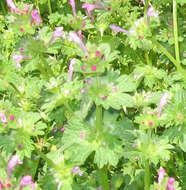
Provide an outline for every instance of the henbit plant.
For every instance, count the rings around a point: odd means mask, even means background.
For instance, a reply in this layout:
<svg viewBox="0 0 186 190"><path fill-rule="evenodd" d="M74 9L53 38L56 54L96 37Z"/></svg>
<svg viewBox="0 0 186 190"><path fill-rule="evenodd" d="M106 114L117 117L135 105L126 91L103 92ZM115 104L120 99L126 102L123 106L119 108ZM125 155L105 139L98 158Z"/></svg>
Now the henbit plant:
<svg viewBox="0 0 186 190"><path fill-rule="evenodd" d="M180 190L186 187L184 170L186 166L185 162L186 140L185 129L186 101L185 83L186 71L184 70L185 62L184 36L186 31L182 28L184 13L177 8L185 5L184 0L163 1L151 0L135 1L100 1L96 0L79 2L72 0L68 2L47 0L37 1L18 1L6 0L7 6L11 12L7 11L5 4L1 2L3 12L2 23L0 30L1 41L0 50L0 80L1 84L0 91L0 156L2 161L0 165L0 189L10 189L79 190L134 190ZM48 20L44 17L49 12ZM172 5L173 12L168 11Z"/></svg>

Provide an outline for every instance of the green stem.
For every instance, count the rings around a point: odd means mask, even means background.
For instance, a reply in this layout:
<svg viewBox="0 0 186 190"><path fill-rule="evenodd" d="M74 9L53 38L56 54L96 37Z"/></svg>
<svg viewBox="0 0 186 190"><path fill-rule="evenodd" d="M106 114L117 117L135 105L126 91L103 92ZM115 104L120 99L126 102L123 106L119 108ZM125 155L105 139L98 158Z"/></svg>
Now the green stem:
<svg viewBox="0 0 186 190"><path fill-rule="evenodd" d="M2 2L1 0L1 4L2 10L4 15L6 15L6 10L4 4L3 0Z"/></svg>
<svg viewBox="0 0 186 190"><path fill-rule="evenodd" d="M177 62L181 63L180 62L179 47L178 35L178 31L177 16L177 4L176 0L173 0L173 16L174 30L174 35L175 49L175 53Z"/></svg>
<svg viewBox="0 0 186 190"><path fill-rule="evenodd" d="M105 166L99 170L100 183L103 190L109 190L110 189L109 186L107 174L107 166Z"/></svg>
<svg viewBox="0 0 186 190"><path fill-rule="evenodd" d="M150 171L149 160L146 160L145 162L145 166L144 181L144 190L149 190L150 188L151 179L150 175Z"/></svg>
<svg viewBox="0 0 186 190"><path fill-rule="evenodd" d="M184 69L181 67L180 62L177 62L177 60L163 47L157 40L153 38L152 41L162 52L163 53L168 57L170 61L174 64L179 72L185 77L186 77L186 73Z"/></svg>
<svg viewBox="0 0 186 190"><path fill-rule="evenodd" d="M19 90L14 84L10 82L9 84L22 98L23 95Z"/></svg>
<svg viewBox="0 0 186 190"><path fill-rule="evenodd" d="M68 102L64 102L63 104L68 111L69 111L71 115L74 115L74 112L69 105Z"/></svg>
<svg viewBox="0 0 186 190"><path fill-rule="evenodd" d="M37 148L35 149L38 155L42 158L51 166L58 171L60 170L59 166L58 166L50 159L38 149Z"/></svg>
<svg viewBox="0 0 186 190"><path fill-rule="evenodd" d="M96 128L98 133L101 134L102 134L103 131L102 126L102 106L101 105L97 105L96 108Z"/></svg>
<svg viewBox="0 0 186 190"><path fill-rule="evenodd" d="M148 13L149 4L149 0L145 0L145 4L144 13L144 19L148 25L147 11Z"/></svg>
<svg viewBox="0 0 186 190"><path fill-rule="evenodd" d="M52 1L48 0L48 7L50 15L52 14L51 2Z"/></svg>
<svg viewBox="0 0 186 190"><path fill-rule="evenodd" d="M152 64L149 58L149 55L147 51L145 54L146 61L149 66L152 66Z"/></svg>

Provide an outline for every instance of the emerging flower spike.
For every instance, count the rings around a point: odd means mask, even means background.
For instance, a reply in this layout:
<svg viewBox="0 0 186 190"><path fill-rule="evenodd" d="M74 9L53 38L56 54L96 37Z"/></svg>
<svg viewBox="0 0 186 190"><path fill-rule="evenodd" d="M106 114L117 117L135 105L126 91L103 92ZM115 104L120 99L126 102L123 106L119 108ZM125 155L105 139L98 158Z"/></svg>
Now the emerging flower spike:
<svg viewBox="0 0 186 190"><path fill-rule="evenodd" d="M16 66L16 67L20 68L21 66L21 64L20 64L23 60L28 59L28 56L24 56L20 54L14 54L13 57L14 62L15 60Z"/></svg>
<svg viewBox="0 0 186 190"><path fill-rule="evenodd" d="M145 0L141 0L141 1L145 6L145 3L146 5Z"/></svg>
<svg viewBox="0 0 186 190"><path fill-rule="evenodd" d="M147 14L147 24L151 23L150 22L150 17L153 17L158 18L159 14L158 16L158 11L157 13L151 5L148 9Z"/></svg>
<svg viewBox="0 0 186 190"><path fill-rule="evenodd" d="M114 25L110 25L109 27L113 30L116 35L118 32L126 33L128 36L130 33L130 32L118 26Z"/></svg>
<svg viewBox="0 0 186 190"><path fill-rule="evenodd" d="M156 114L160 117L164 106L165 106L166 103L167 105L168 99L168 93L164 93L161 98L160 103L158 107L158 114Z"/></svg>
<svg viewBox="0 0 186 190"><path fill-rule="evenodd" d="M73 15L76 16L76 9L75 0L70 0L70 4L72 8Z"/></svg>
<svg viewBox="0 0 186 190"><path fill-rule="evenodd" d="M83 175L83 171L80 170L79 166L74 166L71 171L72 174L79 174L77 175L82 176Z"/></svg>
<svg viewBox="0 0 186 190"><path fill-rule="evenodd" d="M166 173L165 169L161 168L158 172L158 184L160 185L162 182L166 174Z"/></svg>
<svg viewBox="0 0 186 190"><path fill-rule="evenodd" d="M15 155L12 156L8 163L7 170L7 175L10 180L12 170L14 169L17 164L23 164L23 163L19 158L19 156L15 154Z"/></svg>
<svg viewBox="0 0 186 190"><path fill-rule="evenodd" d="M14 12L19 13L19 11L16 7L13 1L14 0L6 0L6 2L11 11Z"/></svg>
<svg viewBox="0 0 186 190"><path fill-rule="evenodd" d="M49 45L57 38L63 38L64 39L65 37L65 33L63 31L63 27L62 26L60 27L56 27L55 31L54 31L50 40L47 45Z"/></svg>
<svg viewBox="0 0 186 190"><path fill-rule="evenodd" d="M69 69L68 73L69 81L72 81L73 71L74 73L74 67L73 66L76 62L75 63L76 59L74 57L70 62Z"/></svg>
<svg viewBox="0 0 186 190"><path fill-rule="evenodd" d="M5 114L6 113L1 112L0 115L1 122L5 124L6 122L7 124L8 120Z"/></svg>
<svg viewBox="0 0 186 190"><path fill-rule="evenodd" d="M0 190L3 190L4 188L3 184L2 184L0 180Z"/></svg>
<svg viewBox="0 0 186 190"><path fill-rule="evenodd" d="M81 46L81 48L85 51L83 52L87 52L87 49L80 37L77 35L77 33L71 31L70 33L69 31L69 41L72 41L76 43Z"/></svg>
<svg viewBox="0 0 186 190"><path fill-rule="evenodd" d="M172 176L171 178L168 179L168 182L166 190L175 190L174 184L175 180Z"/></svg>
<svg viewBox="0 0 186 190"><path fill-rule="evenodd" d="M34 22L35 20L37 24L41 24L42 21L39 15L39 11L37 9L33 9L35 10L32 10L31 15L31 24L33 27L34 24Z"/></svg>
<svg viewBox="0 0 186 190"><path fill-rule="evenodd" d="M91 14L91 12L95 9L105 9L103 7L92 4L87 3L83 3L82 8L88 9L87 10L88 15L93 21L93 18Z"/></svg>
<svg viewBox="0 0 186 190"><path fill-rule="evenodd" d="M23 176L23 178L21 180L19 190L21 190L26 186L30 186L32 190L36 189L35 188L35 185L33 181L32 180L32 176L28 175L27 175Z"/></svg>

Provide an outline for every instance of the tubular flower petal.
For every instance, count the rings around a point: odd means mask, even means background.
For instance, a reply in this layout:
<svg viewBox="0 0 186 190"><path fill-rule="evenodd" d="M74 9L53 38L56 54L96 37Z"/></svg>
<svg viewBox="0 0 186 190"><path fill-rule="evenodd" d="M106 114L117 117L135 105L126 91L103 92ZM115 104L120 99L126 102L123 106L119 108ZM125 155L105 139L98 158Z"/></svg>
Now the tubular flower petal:
<svg viewBox="0 0 186 190"><path fill-rule="evenodd" d="M49 42L48 43L49 46L56 38L65 38L65 33L63 32L63 28L61 25L60 27L56 27L56 29L55 29Z"/></svg>
<svg viewBox="0 0 186 190"><path fill-rule="evenodd" d="M70 4L72 8L73 15L76 16L76 7L75 0L70 0Z"/></svg>
<svg viewBox="0 0 186 190"><path fill-rule="evenodd" d="M81 176L83 175L83 171L80 170L79 166L74 166L72 169L71 173L74 174L79 174L77 175Z"/></svg>
<svg viewBox="0 0 186 190"><path fill-rule="evenodd" d="M76 60L74 57L70 62L68 74L69 76L69 81L72 81L72 78L74 70L73 64L74 65Z"/></svg>
<svg viewBox="0 0 186 190"><path fill-rule="evenodd" d="M37 24L41 24L42 21L39 15L39 11L37 9L33 9L35 10L32 10L31 15L31 25L34 25L34 21L36 21Z"/></svg>
<svg viewBox="0 0 186 190"><path fill-rule="evenodd" d="M163 179L164 179L166 172L162 167L158 172L158 184L160 185L161 184Z"/></svg>
<svg viewBox="0 0 186 190"><path fill-rule="evenodd" d="M147 14L147 24L151 23L150 22L150 17L153 17L158 18L159 15L158 12L157 13L151 5L148 9Z"/></svg>
<svg viewBox="0 0 186 190"><path fill-rule="evenodd" d="M145 6L145 3L146 5L145 0L141 0L141 1Z"/></svg>
<svg viewBox="0 0 186 190"><path fill-rule="evenodd" d="M160 103L158 107L158 114L156 115L160 116L161 116L161 115L163 108L168 101L168 94L166 93L164 93L161 98Z"/></svg>
<svg viewBox="0 0 186 190"><path fill-rule="evenodd" d="M8 6L11 10L13 12L19 13L19 11L16 7L13 1L11 0L6 0L6 2Z"/></svg>
<svg viewBox="0 0 186 190"><path fill-rule="evenodd" d="M110 25L109 27L113 30L116 35L118 32L122 32L127 34L128 36L130 33L130 32L118 26L114 25Z"/></svg>
<svg viewBox="0 0 186 190"><path fill-rule="evenodd" d="M6 117L5 113L1 112L0 115L0 119L2 123L7 123L8 121L7 117Z"/></svg>
<svg viewBox="0 0 186 190"><path fill-rule="evenodd" d="M15 54L13 55L13 59L15 62L17 67L21 67L20 63L23 61L21 60L28 59L28 56L24 56L20 54Z"/></svg>
<svg viewBox="0 0 186 190"><path fill-rule="evenodd" d="M166 190L175 190L174 184L175 180L172 176L171 178L168 179L168 182Z"/></svg>
<svg viewBox="0 0 186 190"><path fill-rule="evenodd" d="M22 177L20 184L19 190L21 190L26 186L30 186L32 190L36 189L35 188L35 184L32 180L32 176L28 175L26 175Z"/></svg>
<svg viewBox="0 0 186 190"><path fill-rule="evenodd" d="M103 7L96 5L87 3L83 3L82 8L88 9L87 10L87 12L89 17L93 18L91 14L91 12L95 9L105 9Z"/></svg>
<svg viewBox="0 0 186 190"><path fill-rule="evenodd" d="M87 52L87 48L86 47L79 36L78 37L77 33L71 31L70 33L69 31L69 41L72 41L76 43L81 46L82 49L86 52Z"/></svg>
<svg viewBox="0 0 186 190"><path fill-rule="evenodd" d="M12 170L14 169L17 164L23 164L23 163L19 158L19 156L15 154L15 155L12 156L8 163L7 170L7 175L10 180Z"/></svg>

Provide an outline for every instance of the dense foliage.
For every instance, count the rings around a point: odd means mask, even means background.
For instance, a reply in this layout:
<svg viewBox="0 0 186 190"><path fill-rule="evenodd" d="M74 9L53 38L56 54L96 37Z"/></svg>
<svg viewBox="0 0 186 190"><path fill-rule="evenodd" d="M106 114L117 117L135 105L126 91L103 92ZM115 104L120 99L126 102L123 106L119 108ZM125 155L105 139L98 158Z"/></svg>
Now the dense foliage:
<svg viewBox="0 0 186 190"><path fill-rule="evenodd" d="M0 0L0 190L8 189L17 190L139 190L186 190L186 72L185 68L186 64L186 0L68 0L5 0Z"/></svg>

